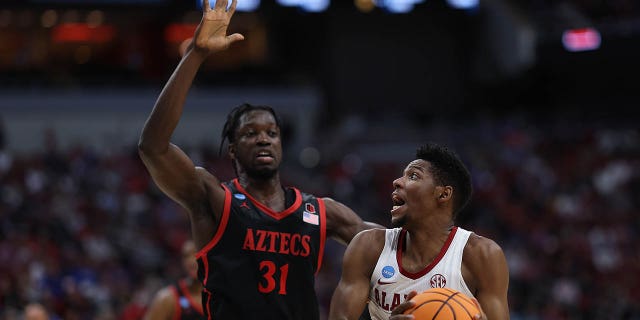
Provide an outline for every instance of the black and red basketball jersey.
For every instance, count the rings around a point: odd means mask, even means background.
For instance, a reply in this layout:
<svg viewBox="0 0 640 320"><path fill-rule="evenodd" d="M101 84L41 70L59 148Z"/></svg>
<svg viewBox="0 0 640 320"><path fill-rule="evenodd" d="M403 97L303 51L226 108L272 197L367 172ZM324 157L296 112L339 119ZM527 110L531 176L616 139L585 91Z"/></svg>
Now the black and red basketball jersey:
<svg viewBox="0 0 640 320"><path fill-rule="evenodd" d="M203 302L205 314L213 319L297 319L310 320L319 318L319 310L314 288L315 276L321 265L326 235L325 209L323 200L301 192L295 188L287 188L285 192L286 209L281 212L275 212L250 196L236 180L221 184L225 190L225 203L218 228L211 242L197 254L198 268L198 276L204 285Z"/></svg>
<svg viewBox="0 0 640 320"><path fill-rule="evenodd" d="M203 313L202 307L198 306L195 302L191 296L184 280L179 280L171 287L174 292L176 299L176 312L173 319L178 320L201 320L206 319Z"/></svg>

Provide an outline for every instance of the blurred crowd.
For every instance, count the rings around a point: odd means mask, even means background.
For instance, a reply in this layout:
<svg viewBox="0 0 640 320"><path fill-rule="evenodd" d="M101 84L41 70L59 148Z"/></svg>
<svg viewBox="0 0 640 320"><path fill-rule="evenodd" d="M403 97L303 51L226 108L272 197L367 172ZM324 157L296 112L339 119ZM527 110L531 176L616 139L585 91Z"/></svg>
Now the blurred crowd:
<svg viewBox="0 0 640 320"><path fill-rule="evenodd" d="M457 151L473 173L475 193L471 205L459 216L459 225L496 240L504 249L510 269L509 301L512 319L640 319L640 185L640 129L632 125L604 124L598 121L537 120L521 116L446 121L419 132L418 138L448 145ZM119 320L140 319L156 290L183 275L180 265L180 246L190 235L187 215L156 188L137 156L136 146L99 151L85 144L64 151L57 148L54 132L49 132L41 151L18 155L4 148L4 139L0 136L0 320L21 319L29 302L44 305L51 319L79 319ZM364 158L356 168L339 154L328 155L320 148L323 160L311 170L287 161L282 173L283 182L322 196L331 196L351 206L366 219L387 225L392 180L400 174L405 162ZM343 246L328 241L323 268L315 282L325 317L333 289L339 278ZM183 146L194 160L225 179L234 177L228 158L217 156L217 146Z"/></svg>

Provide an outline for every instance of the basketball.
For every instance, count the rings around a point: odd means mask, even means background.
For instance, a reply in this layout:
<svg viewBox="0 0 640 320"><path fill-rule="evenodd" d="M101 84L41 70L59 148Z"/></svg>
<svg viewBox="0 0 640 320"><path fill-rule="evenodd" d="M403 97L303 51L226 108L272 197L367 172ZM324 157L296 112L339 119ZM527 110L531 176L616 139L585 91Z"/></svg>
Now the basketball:
<svg viewBox="0 0 640 320"><path fill-rule="evenodd" d="M414 296L411 300L415 302L415 306L405 311L404 314L412 314L418 320L446 320L451 319L462 320L473 319L474 316L480 313L479 309L471 298L459 291L448 288L434 288L425 291Z"/></svg>

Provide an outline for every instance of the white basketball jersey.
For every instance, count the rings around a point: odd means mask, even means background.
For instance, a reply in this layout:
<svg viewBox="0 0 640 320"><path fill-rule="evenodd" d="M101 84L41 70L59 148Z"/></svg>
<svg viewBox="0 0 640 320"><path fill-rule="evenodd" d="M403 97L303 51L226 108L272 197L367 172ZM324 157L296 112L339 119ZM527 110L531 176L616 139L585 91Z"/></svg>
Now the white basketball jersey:
<svg viewBox="0 0 640 320"><path fill-rule="evenodd" d="M471 232L454 226L440 252L432 262L422 270L416 273L411 273L403 269L401 262L402 253L405 241L406 231L400 228L386 230L385 244L371 277L368 308L372 319L388 319L392 310L398 305L406 300L407 295L412 291L421 292L431 288L447 287L460 291L470 297L474 297L464 281L461 270L463 251Z"/></svg>

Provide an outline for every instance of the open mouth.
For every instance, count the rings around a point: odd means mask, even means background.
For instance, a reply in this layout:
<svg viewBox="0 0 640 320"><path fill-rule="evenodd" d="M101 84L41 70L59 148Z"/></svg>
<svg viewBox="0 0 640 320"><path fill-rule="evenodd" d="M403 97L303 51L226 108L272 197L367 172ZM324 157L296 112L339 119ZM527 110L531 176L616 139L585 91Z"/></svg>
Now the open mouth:
<svg viewBox="0 0 640 320"><path fill-rule="evenodd" d="M392 196L393 207L392 208L392 212L402 207L405 203L406 202L395 193L393 193Z"/></svg>
<svg viewBox="0 0 640 320"><path fill-rule="evenodd" d="M262 151L257 154L256 158L260 159L261 158L267 158L272 159L273 157L271 153L267 151Z"/></svg>

